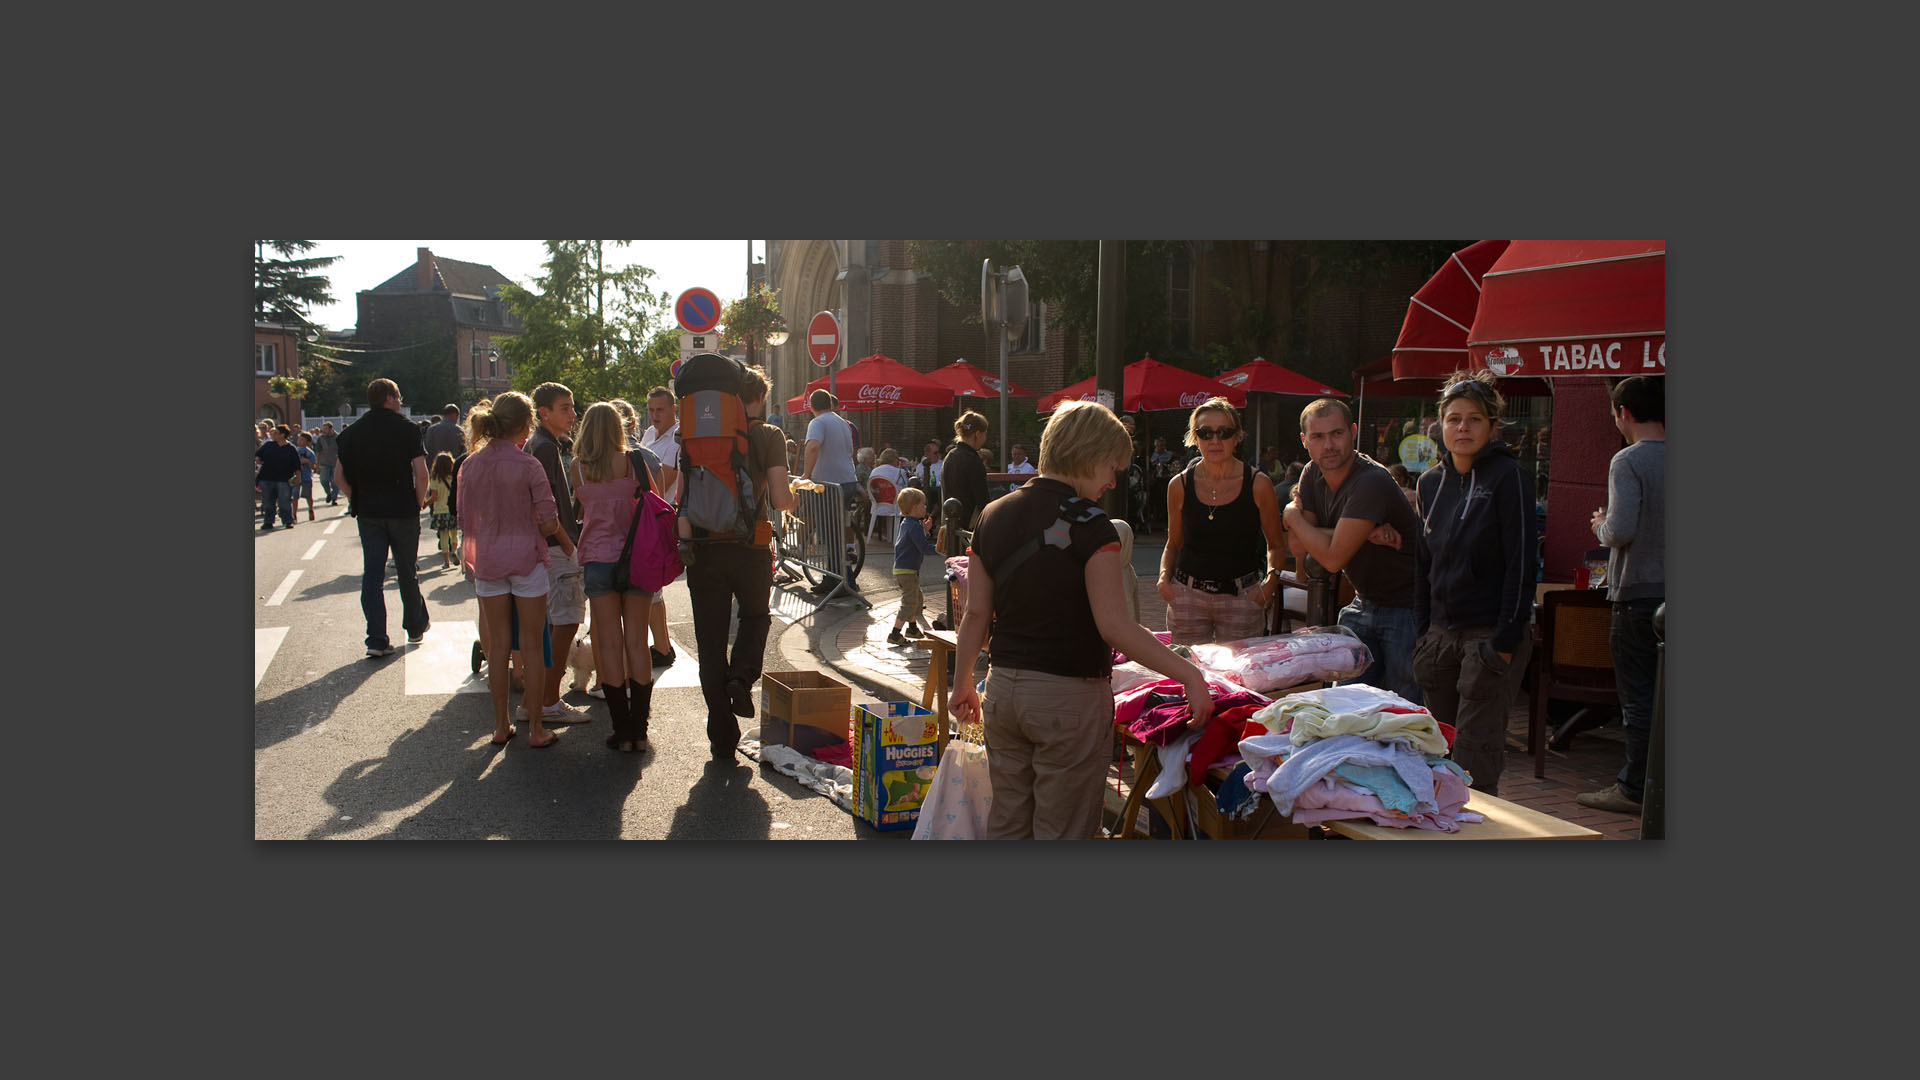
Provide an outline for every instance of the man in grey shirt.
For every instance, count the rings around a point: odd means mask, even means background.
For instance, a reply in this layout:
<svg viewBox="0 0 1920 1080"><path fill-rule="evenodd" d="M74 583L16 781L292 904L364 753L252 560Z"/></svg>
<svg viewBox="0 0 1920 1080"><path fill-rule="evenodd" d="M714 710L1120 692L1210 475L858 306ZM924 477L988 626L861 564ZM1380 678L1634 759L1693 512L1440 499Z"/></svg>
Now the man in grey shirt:
<svg viewBox="0 0 1920 1080"><path fill-rule="evenodd" d="M1614 425L1631 444L1616 454L1609 465L1607 506L1595 510L1590 523L1599 541L1610 549L1607 586L1612 612L1610 639L1626 744L1626 760L1611 787L1575 797L1580 805L1627 814L1641 814L1657 662L1657 644L1651 618L1664 599L1664 378L1635 376L1618 383L1610 394Z"/></svg>
<svg viewBox="0 0 1920 1080"><path fill-rule="evenodd" d="M449 403L442 409L442 419L427 429L424 435L424 445L429 462L443 451L456 458L465 452L465 437L459 425L460 411L456 405Z"/></svg>
<svg viewBox="0 0 1920 1080"><path fill-rule="evenodd" d="M807 428L802 471L804 478L823 484L834 484L842 488L842 506L851 508L859 496L860 486L855 471L852 426L836 412L838 402L834 395L823 389L817 389L810 395L809 404L815 414ZM823 582L813 590L823 594L830 590L832 582ZM848 581L849 591L858 591L855 582ZM837 559L836 566L845 566Z"/></svg>

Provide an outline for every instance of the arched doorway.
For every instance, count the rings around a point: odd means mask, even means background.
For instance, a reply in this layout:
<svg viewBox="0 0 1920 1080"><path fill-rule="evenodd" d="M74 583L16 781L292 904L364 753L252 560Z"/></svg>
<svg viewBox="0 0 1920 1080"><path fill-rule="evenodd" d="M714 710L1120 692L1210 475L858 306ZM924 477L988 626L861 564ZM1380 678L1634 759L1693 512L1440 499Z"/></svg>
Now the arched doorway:
<svg viewBox="0 0 1920 1080"><path fill-rule="evenodd" d="M839 273L845 267L840 242L823 240L785 241L773 252L771 272L782 310L792 336L787 344L774 350L775 356L768 373L773 384L774 403L784 412L784 400L798 394L805 385L822 372L807 356L805 336L808 321L819 311L828 310L844 315Z"/></svg>

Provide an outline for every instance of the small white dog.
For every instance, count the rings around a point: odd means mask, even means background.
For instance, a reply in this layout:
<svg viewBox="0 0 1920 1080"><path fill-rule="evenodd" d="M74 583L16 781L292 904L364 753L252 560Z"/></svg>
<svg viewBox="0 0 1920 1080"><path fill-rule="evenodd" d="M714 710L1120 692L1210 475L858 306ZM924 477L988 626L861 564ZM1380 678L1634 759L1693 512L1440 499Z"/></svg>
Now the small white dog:
<svg viewBox="0 0 1920 1080"><path fill-rule="evenodd" d="M595 655L590 631L577 637L570 645L567 664L570 674L570 685L572 689L581 690L594 697L604 697L604 691L598 686Z"/></svg>

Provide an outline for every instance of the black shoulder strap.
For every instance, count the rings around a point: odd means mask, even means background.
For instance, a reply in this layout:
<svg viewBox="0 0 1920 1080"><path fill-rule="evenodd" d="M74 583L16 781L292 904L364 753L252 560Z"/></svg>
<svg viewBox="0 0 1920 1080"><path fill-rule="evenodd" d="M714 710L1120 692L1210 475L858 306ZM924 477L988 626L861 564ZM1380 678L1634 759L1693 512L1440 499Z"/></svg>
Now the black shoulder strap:
<svg viewBox="0 0 1920 1080"><path fill-rule="evenodd" d="M1070 545L1070 530L1073 525L1085 523L1106 515L1097 503L1078 496L1071 496L1061 501L1056 521L1045 529L1039 536L1030 538L1010 554L1000 569L993 574L996 592L1009 580L1013 571L1034 555L1045 545L1065 549Z"/></svg>
<svg viewBox="0 0 1920 1080"><path fill-rule="evenodd" d="M636 479L640 487L641 493L653 490L650 471L645 464L644 457L638 450L629 449L626 453Z"/></svg>

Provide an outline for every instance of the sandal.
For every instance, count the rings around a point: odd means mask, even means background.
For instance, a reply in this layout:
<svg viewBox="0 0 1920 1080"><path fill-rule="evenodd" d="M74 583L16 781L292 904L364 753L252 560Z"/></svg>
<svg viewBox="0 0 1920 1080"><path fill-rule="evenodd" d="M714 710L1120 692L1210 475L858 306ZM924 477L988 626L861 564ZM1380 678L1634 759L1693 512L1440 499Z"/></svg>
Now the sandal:
<svg viewBox="0 0 1920 1080"><path fill-rule="evenodd" d="M505 739L494 737L490 739L491 744L495 746L501 746L512 740L517 734L517 728L510 724Z"/></svg>

